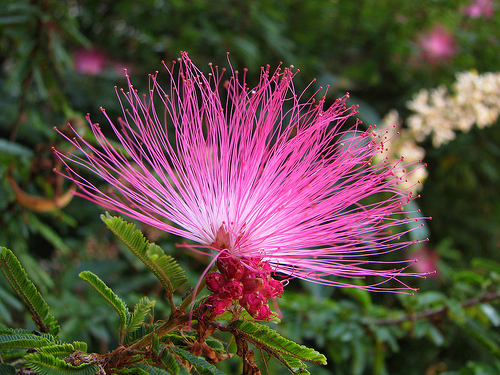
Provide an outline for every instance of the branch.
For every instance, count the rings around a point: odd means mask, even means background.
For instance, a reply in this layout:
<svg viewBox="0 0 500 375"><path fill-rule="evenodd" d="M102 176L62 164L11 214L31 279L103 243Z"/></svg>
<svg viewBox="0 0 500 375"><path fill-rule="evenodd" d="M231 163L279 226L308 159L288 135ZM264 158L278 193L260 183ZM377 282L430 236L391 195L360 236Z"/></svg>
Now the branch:
<svg viewBox="0 0 500 375"><path fill-rule="evenodd" d="M378 325L398 325L406 321L414 321L418 319L427 319L431 318L435 319L440 318L447 312L448 308L447 306L442 306L442 307L426 310L416 313L408 314L398 318L380 319L371 321L371 323ZM500 298L500 292L490 292L482 295L482 296L473 298L465 301L459 305L464 308L470 307L479 303L484 302L488 302Z"/></svg>

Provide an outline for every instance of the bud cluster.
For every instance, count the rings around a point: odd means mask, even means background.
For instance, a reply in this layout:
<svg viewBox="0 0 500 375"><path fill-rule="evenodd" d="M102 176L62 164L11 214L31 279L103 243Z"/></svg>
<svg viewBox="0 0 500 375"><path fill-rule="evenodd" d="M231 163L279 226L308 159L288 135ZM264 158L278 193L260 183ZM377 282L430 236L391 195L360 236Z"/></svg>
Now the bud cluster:
<svg viewBox="0 0 500 375"><path fill-rule="evenodd" d="M280 297L283 292L283 286L281 282L271 277L272 268L269 263L260 259L245 259L245 265L242 260L233 257L226 251L217 259L217 265L219 272L211 272L206 275L207 287L213 294L205 301L213 315L220 315L229 309L236 301L254 318L258 320L269 320L272 314L268 304L269 298L273 298Z"/></svg>

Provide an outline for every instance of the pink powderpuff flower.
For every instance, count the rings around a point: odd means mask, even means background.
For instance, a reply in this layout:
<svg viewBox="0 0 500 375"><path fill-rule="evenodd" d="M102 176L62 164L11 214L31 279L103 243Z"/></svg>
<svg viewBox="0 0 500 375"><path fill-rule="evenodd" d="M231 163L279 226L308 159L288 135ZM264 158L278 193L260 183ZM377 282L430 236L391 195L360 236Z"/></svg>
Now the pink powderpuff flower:
<svg viewBox="0 0 500 375"><path fill-rule="evenodd" d="M483 17L485 19L489 19L493 17L494 13L495 1L491 0L475 0L473 3L466 7L462 8L462 14L463 14L472 18L479 18Z"/></svg>
<svg viewBox="0 0 500 375"><path fill-rule="evenodd" d="M103 72L108 61L106 54L102 51L96 48L87 49L83 48L79 48L73 52L74 67L75 71L81 73L91 75L95 75L99 74Z"/></svg>
<svg viewBox="0 0 500 375"><path fill-rule="evenodd" d="M109 141L99 125L88 120L98 145L81 137L67 138L78 151L73 153L54 152L67 165L67 174L59 172L79 185L79 195L108 208L170 233L184 237L192 243L179 245L214 257L206 272L217 262L219 272L207 273L207 288L213 293L206 303L217 316L238 303L257 319L269 319L271 314L267 301L282 295L285 282L276 280L272 275L279 274L320 284L343 287L349 286L374 291L413 292L402 280L403 275L424 277L425 273L404 272L415 260L388 260L384 256L416 242L406 239L406 234L422 224L404 210L405 204L415 198L409 191L397 188L402 177L395 178L396 171L404 168L402 160L371 163L375 154L382 152L387 137L374 131L373 127L361 130L359 121L345 122L356 113L356 106L346 108L347 95L327 107L324 96L316 99L317 91L310 97L295 91L293 80L298 71L280 66L273 74L268 66L262 67L258 85L252 88L247 85L246 70L241 74L231 67L229 80L224 80L225 70L211 64L206 76L193 63L186 52L169 69L164 63L171 81L166 90L160 86L158 73L149 76L150 91L141 96L128 80L128 90L117 91L125 116L115 124L101 108L118 142ZM84 173L86 169L106 182L111 188L101 189ZM365 284L352 285L349 279L367 279Z"/></svg>
<svg viewBox="0 0 500 375"><path fill-rule="evenodd" d="M420 50L420 57L431 64L436 65L446 62L452 59L457 52L456 40L454 35L452 34L441 25L436 25L429 33L421 35L418 41L418 45Z"/></svg>

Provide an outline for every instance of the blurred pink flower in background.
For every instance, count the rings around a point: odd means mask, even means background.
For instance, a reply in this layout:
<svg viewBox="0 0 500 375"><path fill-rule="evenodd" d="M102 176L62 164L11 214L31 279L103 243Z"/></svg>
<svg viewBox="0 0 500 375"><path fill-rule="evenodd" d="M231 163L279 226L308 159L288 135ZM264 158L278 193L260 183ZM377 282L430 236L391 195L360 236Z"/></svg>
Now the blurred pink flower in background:
<svg viewBox="0 0 500 375"><path fill-rule="evenodd" d="M487 19L492 18L494 14L495 0L475 0L472 4L462 9L463 14L472 18L483 18Z"/></svg>
<svg viewBox="0 0 500 375"><path fill-rule="evenodd" d="M105 53L101 50L93 47L89 49L83 48L76 49L73 54L74 66L75 71L85 74L94 75L101 74L104 70L106 65L109 60Z"/></svg>
<svg viewBox="0 0 500 375"><path fill-rule="evenodd" d="M429 277L439 277L438 272L437 261L439 260L439 256L433 249L423 246L417 252L413 254L417 260L413 267L419 272L429 274L428 278Z"/></svg>
<svg viewBox="0 0 500 375"><path fill-rule="evenodd" d="M421 59L436 66L452 59L457 52L456 37L442 25L436 25L431 31L420 36L417 42L419 49Z"/></svg>
<svg viewBox="0 0 500 375"><path fill-rule="evenodd" d="M126 68L130 74L130 63L126 63L122 61L116 61L107 56L106 52L93 46L91 49L81 48L76 49L73 53L74 68L76 72L89 75L98 75L107 72L119 75L122 75Z"/></svg>

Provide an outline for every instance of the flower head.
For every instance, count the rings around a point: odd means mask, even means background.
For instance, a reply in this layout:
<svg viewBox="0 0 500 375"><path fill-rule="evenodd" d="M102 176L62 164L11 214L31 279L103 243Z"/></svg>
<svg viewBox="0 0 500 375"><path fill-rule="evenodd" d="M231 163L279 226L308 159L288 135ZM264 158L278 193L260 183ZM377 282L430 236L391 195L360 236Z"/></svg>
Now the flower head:
<svg viewBox="0 0 500 375"><path fill-rule="evenodd" d="M457 52L456 39L454 35L441 25L436 25L431 31L425 34L421 35L418 41L418 45L420 50L420 57L431 64L436 65L446 62L452 59Z"/></svg>
<svg viewBox="0 0 500 375"><path fill-rule="evenodd" d="M435 278L439 277L439 271L438 262L440 258L438 254L435 250L425 246L419 248L415 254L414 252L415 257L418 261L414 264L414 268L423 273L428 273L430 277Z"/></svg>
<svg viewBox="0 0 500 375"><path fill-rule="evenodd" d="M109 60L103 51L95 48L87 49L83 48L79 48L73 53L74 63L74 68L77 72L86 74L90 75L94 75L99 74L103 72L106 64Z"/></svg>
<svg viewBox="0 0 500 375"><path fill-rule="evenodd" d="M212 256L220 271L206 274L208 288L213 294L206 302L215 316L238 304L257 319L270 319L268 299L279 297L283 291L283 284L272 276L278 274L327 285L352 286L348 281L369 276L380 277L373 282L355 286L369 290L407 291L412 289L398 279L403 275L424 276L403 272L413 261L392 261L380 256L404 248L415 241L403 240L403 235L419 224L404 211L404 205L414 198L409 191L396 188L402 179L394 177L396 171L404 170L400 160L372 163L373 156L383 151L385 139L371 129L361 130L358 122L347 127L346 120L357 112L355 106L346 108L344 96L327 107L324 96L318 100L296 92L293 85L294 70L280 67L273 73L268 66L261 68L260 82L254 89L247 86L245 70L242 75L231 67L229 80L224 80L224 70L210 64L210 73L204 75L192 62L186 52L168 70L171 83L166 91L160 86L158 74L151 75L149 94L141 96L129 82L128 90L119 92L125 116L115 124L102 110L121 145L117 146L106 138L99 125L89 122L99 146L95 147L80 136L69 140L82 154L65 154L55 151L68 167L68 175L80 188L78 194L105 207L122 213L152 226L183 237L191 241L186 247ZM76 169L75 164L96 174L110 185L111 189L101 190ZM394 279L394 285L384 285Z"/></svg>
<svg viewBox="0 0 500 375"><path fill-rule="evenodd" d="M462 14L463 14L472 18L480 18L489 19L493 17L495 9L496 4L494 0L474 0L469 6L462 8Z"/></svg>

